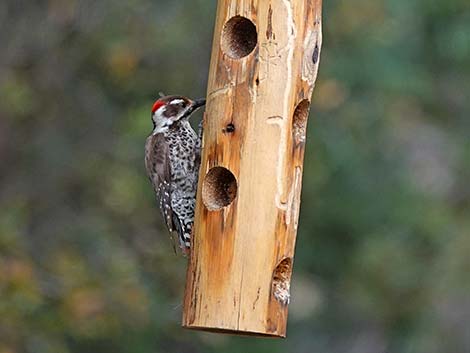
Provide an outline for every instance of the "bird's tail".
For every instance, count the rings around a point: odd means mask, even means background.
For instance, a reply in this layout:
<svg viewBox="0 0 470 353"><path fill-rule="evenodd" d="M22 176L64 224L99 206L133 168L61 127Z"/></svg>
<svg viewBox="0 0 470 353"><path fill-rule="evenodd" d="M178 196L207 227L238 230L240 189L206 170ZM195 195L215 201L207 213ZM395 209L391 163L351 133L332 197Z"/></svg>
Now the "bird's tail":
<svg viewBox="0 0 470 353"><path fill-rule="evenodd" d="M183 254L188 255L191 244L191 239L192 227L193 223L192 222L185 224L182 220L181 222L175 214L174 216L174 220L173 220L176 227L176 231L178 235L178 238L181 251L182 250Z"/></svg>

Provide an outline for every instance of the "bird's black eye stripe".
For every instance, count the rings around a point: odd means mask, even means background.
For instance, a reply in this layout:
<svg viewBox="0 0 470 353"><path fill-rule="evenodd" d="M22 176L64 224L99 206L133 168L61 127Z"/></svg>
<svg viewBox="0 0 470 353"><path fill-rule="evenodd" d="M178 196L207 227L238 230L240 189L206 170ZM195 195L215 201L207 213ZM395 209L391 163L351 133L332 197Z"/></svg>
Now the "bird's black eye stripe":
<svg viewBox="0 0 470 353"><path fill-rule="evenodd" d="M176 115L179 109L177 105L172 103L171 103L169 104L168 104L164 112L163 113L164 116L168 118L172 116Z"/></svg>

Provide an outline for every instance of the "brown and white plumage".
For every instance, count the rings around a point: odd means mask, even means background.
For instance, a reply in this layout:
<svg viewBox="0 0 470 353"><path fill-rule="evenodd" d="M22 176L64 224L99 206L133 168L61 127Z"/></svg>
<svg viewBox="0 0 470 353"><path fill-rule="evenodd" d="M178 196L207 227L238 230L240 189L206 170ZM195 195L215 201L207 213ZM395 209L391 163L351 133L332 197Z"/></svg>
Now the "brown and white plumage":
<svg viewBox="0 0 470 353"><path fill-rule="evenodd" d="M170 198L171 194L170 179L171 175L170 170L170 165L168 155L168 146L165 142L165 136L161 133L153 134L147 138L145 148L145 163L148 175L156 193L156 196L165 222L170 232L174 231L172 217L172 211L169 206L171 203Z"/></svg>
<svg viewBox="0 0 470 353"><path fill-rule="evenodd" d="M165 96L156 101L152 109L152 119L154 126L152 134L147 138L145 146L145 162L146 170L155 192L160 209L166 225L170 233L177 233L180 247L185 254L190 246L190 240L194 218L194 211L200 159L200 138L191 127L188 120L189 116L198 108L204 104L206 100L199 100L193 101L183 96Z"/></svg>

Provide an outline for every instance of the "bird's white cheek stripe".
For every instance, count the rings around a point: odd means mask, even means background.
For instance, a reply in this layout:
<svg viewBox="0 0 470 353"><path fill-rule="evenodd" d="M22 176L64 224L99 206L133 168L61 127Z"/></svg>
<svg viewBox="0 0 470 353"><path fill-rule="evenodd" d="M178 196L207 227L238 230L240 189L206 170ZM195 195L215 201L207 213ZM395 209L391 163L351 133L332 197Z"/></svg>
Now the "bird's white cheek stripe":
<svg viewBox="0 0 470 353"><path fill-rule="evenodd" d="M182 103L185 101L181 99L175 99L171 101L170 100L170 104L177 104Z"/></svg>

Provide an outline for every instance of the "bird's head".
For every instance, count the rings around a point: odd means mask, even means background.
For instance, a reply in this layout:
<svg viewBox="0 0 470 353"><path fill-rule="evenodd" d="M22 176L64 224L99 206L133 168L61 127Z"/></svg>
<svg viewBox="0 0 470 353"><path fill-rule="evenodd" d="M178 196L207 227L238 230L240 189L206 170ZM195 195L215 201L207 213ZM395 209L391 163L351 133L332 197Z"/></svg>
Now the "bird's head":
<svg viewBox="0 0 470 353"><path fill-rule="evenodd" d="M154 132L163 132L176 122L184 119L188 119L191 114L201 106L205 105L206 100L202 99L192 100L183 96L164 96L157 100L152 107L152 120L154 127Z"/></svg>

